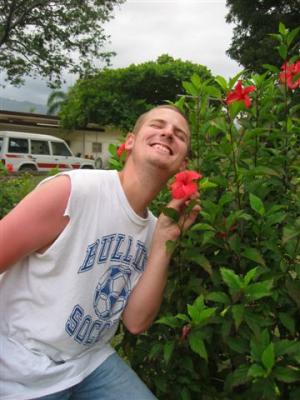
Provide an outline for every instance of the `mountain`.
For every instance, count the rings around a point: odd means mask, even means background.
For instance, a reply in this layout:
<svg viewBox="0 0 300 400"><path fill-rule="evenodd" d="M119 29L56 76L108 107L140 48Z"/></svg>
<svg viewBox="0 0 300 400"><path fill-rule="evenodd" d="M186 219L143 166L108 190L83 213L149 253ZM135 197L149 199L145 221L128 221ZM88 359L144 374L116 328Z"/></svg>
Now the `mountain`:
<svg viewBox="0 0 300 400"><path fill-rule="evenodd" d="M47 109L46 105L38 104L27 101L19 101L6 98L0 97L0 110L12 111L21 112L28 112L40 114L47 114Z"/></svg>

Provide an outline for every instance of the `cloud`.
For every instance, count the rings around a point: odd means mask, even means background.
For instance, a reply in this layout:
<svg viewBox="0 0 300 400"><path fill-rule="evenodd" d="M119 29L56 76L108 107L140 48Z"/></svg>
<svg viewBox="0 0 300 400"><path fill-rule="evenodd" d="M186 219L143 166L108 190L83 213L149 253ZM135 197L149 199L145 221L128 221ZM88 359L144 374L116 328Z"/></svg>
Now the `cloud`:
<svg viewBox="0 0 300 400"><path fill-rule="evenodd" d="M114 18L105 25L105 30L110 36L111 43L106 46L106 50L114 51L118 54L111 60L113 68L125 67L131 64L136 64L157 59L159 55L166 53L173 57L191 61L206 66L214 74L229 77L237 73L241 68L226 55L226 50L229 48L232 34L232 27L225 22L226 9L225 0L212 0L208 1L194 0L128 0L114 10ZM18 89L8 86L1 92L1 96L23 100L29 98L34 102L45 104L50 91L46 84L40 80L28 79L25 86ZM62 88L66 90L67 86L75 82L76 77L65 74L67 84Z"/></svg>

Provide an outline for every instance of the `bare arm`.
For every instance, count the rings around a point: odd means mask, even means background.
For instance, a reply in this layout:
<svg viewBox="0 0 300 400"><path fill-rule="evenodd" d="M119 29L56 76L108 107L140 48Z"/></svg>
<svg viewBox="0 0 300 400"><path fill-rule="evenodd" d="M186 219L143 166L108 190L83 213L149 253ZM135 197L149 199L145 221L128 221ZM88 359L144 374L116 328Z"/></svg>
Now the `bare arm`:
<svg viewBox="0 0 300 400"><path fill-rule="evenodd" d="M63 216L68 200L70 194L71 186L70 179L66 176L60 176L42 185L28 195L9 213L0 221L0 274L15 263L30 254L36 251L41 251L49 246L59 235L68 223L68 217Z"/></svg>
<svg viewBox="0 0 300 400"><path fill-rule="evenodd" d="M151 325L159 310L162 301L164 289L167 281L168 267L170 260L170 255L166 248L166 242L169 240L176 240L180 233L178 226L172 222L169 218L164 215L160 215L157 223L147 264L143 274L130 296L126 307L123 313L123 321L127 329L134 334L138 334L144 331ZM184 229L187 229L195 220L200 210L200 206L196 205L184 224ZM185 205L184 200L172 200L168 206L176 209L182 212Z"/></svg>

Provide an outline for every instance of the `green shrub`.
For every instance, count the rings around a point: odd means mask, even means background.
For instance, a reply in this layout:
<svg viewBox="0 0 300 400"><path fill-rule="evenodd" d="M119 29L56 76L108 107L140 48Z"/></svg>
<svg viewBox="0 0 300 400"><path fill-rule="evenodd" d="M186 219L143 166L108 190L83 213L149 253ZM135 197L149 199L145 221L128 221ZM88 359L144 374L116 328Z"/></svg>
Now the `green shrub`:
<svg viewBox="0 0 300 400"><path fill-rule="evenodd" d="M187 94L176 103L188 112L192 127L192 144L194 156L190 166L201 171L205 178L200 183L202 210L198 221L180 241L174 254L164 300L158 320L146 333L135 337L126 333L121 344L123 354L160 400L217 399L273 399L277 398L295 400L300 398L300 317L300 263L299 138L300 130L299 109L299 86L293 90L279 80L280 70L267 64L265 74L259 75L244 72L227 82L223 77L217 77L214 82L201 80L196 74L184 86ZM278 35L274 35L278 41L278 52L283 61L295 65L297 58L292 58L288 51L300 29L289 32L281 23ZM235 91L239 79L244 87L256 86L249 96L253 101L248 108L243 101L229 102L229 95ZM154 209L159 209L168 196L166 190L154 205ZM300 77L296 74L293 85Z"/></svg>
<svg viewBox="0 0 300 400"><path fill-rule="evenodd" d="M11 174L0 162L0 220L35 187L41 180L45 178L45 175L41 175L31 174L29 172L25 172L20 174ZM53 170L49 171L48 176L51 176L59 172L59 169L55 168Z"/></svg>
<svg viewBox="0 0 300 400"><path fill-rule="evenodd" d="M14 176L8 173L2 163L0 163L0 219L4 217L27 193L33 189L34 183L29 173L25 173L21 176Z"/></svg>

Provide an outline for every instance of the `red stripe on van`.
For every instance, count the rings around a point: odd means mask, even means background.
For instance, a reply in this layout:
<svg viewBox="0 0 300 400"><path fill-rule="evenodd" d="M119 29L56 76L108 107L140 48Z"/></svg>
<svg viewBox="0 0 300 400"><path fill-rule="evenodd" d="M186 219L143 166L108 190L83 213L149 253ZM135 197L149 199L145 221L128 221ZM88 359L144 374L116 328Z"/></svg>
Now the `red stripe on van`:
<svg viewBox="0 0 300 400"><path fill-rule="evenodd" d="M65 164L49 163L39 163L37 164L39 168L69 168L69 165Z"/></svg>
<svg viewBox="0 0 300 400"><path fill-rule="evenodd" d="M78 164L72 164L72 168L75 169L79 169L80 167L80 165Z"/></svg>
<svg viewBox="0 0 300 400"><path fill-rule="evenodd" d="M23 156L12 154L6 154L5 156L9 158L19 158L23 157Z"/></svg>

